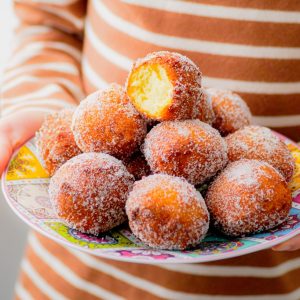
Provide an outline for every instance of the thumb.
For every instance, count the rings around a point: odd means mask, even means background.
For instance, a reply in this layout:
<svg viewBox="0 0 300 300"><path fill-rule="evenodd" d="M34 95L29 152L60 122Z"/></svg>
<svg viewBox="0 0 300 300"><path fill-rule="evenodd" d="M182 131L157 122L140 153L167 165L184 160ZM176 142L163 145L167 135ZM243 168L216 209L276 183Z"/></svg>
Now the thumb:
<svg viewBox="0 0 300 300"><path fill-rule="evenodd" d="M2 174L8 163L13 151L12 146L8 138L2 135L0 135L0 175Z"/></svg>

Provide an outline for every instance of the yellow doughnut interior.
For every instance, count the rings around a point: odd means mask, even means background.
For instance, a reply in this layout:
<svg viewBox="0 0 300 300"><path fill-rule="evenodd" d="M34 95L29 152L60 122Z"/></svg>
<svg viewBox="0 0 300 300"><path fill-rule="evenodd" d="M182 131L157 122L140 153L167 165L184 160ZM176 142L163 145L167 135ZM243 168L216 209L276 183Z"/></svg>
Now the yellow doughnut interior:
<svg viewBox="0 0 300 300"><path fill-rule="evenodd" d="M171 82L168 77L166 70L160 65L156 64L154 65L144 65L140 67L132 73L129 80L127 92L133 103L138 110L146 115L151 118L159 118L164 114L165 109L169 107L172 101L172 95L173 87Z"/></svg>

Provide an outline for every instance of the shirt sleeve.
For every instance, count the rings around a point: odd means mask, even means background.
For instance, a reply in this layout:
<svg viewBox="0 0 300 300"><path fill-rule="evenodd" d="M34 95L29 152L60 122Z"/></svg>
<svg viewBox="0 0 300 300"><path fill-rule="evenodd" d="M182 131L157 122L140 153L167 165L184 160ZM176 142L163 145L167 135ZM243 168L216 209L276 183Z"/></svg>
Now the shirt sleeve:
<svg viewBox="0 0 300 300"><path fill-rule="evenodd" d="M4 116L22 110L51 112L75 105L84 97L82 85L81 73L82 36L86 5L86 0L14 0L14 8L20 24L16 30L12 56L8 62L1 86L1 115Z"/></svg>

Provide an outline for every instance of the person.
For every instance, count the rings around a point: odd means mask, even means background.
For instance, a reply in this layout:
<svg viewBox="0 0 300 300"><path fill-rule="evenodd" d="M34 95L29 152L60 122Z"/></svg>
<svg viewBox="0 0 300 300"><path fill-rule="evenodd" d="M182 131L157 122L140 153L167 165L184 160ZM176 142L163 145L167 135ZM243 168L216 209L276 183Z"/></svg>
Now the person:
<svg viewBox="0 0 300 300"><path fill-rule="evenodd" d="M265 126L270 126L296 140L300 139L300 2L291 0L244 0L190 0L184 1L160 0L102 0L25 0L14 0L15 10L20 22L16 35L16 47L6 71L2 88L2 117L0 121L0 172L3 170L14 150L32 136L40 126L46 114L75 105L88 94L104 87L110 82L124 83L133 60L153 51L168 50L185 54L199 65L203 73L203 85L229 89L237 92L246 100L254 115L254 121ZM280 251L267 250L224 261L203 264L183 265L142 265L97 258L62 246L32 231L22 264L20 277L16 289L17 299L178 299L300 299L300 235L275 248Z"/></svg>

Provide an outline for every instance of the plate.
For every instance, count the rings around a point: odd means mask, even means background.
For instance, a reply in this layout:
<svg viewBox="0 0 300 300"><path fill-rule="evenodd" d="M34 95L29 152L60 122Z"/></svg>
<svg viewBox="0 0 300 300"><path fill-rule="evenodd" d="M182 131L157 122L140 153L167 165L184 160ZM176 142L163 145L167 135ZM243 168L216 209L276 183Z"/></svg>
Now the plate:
<svg viewBox="0 0 300 300"><path fill-rule="evenodd" d="M295 174L290 186L293 196L293 205L287 221L278 227L268 231L242 238L231 239L219 234L210 233L196 249L182 251L168 251L151 249L145 245L133 235L127 225L123 225L101 235L97 236L87 235L65 226L56 216L49 200L48 192L49 176L43 167L33 139L28 142L16 151L2 177L2 186L5 197L9 205L16 214L31 227L51 239L59 243L94 255L112 259L141 263L194 263L214 261L243 255L269 248L286 240L300 233L300 150L299 146L287 138L276 133L286 144L295 158L297 166Z"/></svg>

